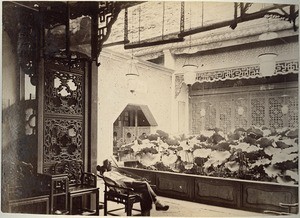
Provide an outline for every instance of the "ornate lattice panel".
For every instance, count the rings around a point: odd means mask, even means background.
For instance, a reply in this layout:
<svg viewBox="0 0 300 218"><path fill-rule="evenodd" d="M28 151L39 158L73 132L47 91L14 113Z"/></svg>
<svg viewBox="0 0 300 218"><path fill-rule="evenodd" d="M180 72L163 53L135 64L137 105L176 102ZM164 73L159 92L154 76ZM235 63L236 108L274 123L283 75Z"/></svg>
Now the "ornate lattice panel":
<svg viewBox="0 0 300 218"><path fill-rule="evenodd" d="M238 90L234 93L209 95L210 96L192 96L190 101L191 111L191 131L193 134L197 134L204 130L211 129L216 127L221 129L226 132L230 132L238 128L242 128L246 129L252 126L262 127L262 126L278 128L287 127L298 127L298 90L295 88L283 89L274 89L274 86L268 86L271 88L267 90L265 89L255 90L243 93L243 90Z"/></svg>
<svg viewBox="0 0 300 218"><path fill-rule="evenodd" d="M242 128L247 128L248 126L249 120L248 122L249 108L249 100L247 96L248 95L236 95L233 100L234 118L234 128L236 129L241 127Z"/></svg>
<svg viewBox="0 0 300 218"><path fill-rule="evenodd" d="M298 113L299 115L298 106L298 97L296 92L296 96L293 96L289 97L286 99L289 110L288 117L287 116L288 123L288 127L294 127L294 128L298 127Z"/></svg>
<svg viewBox="0 0 300 218"><path fill-rule="evenodd" d="M229 98L227 100L223 98L221 99L219 106L220 110L219 111L219 126L224 132L228 132L231 130L232 122L231 115L232 117L232 103Z"/></svg>
<svg viewBox="0 0 300 218"><path fill-rule="evenodd" d="M45 119L44 136L44 163L47 164L55 163L63 161L78 160L82 160L83 132L83 123L81 120L65 119L53 119L49 118Z"/></svg>
<svg viewBox="0 0 300 218"><path fill-rule="evenodd" d="M216 116L217 112L215 104L216 106L216 103L214 102L209 102L207 107L206 108L205 125L205 129L211 129L216 127Z"/></svg>
<svg viewBox="0 0 300 218"><path fill-rule="evenodd" d="M85 91L86 73L86 65L84 61L75 61L74 59L68 60L59 59L45 61L44 82L44 94L42 97L44 103L43 112L44 110L43 127L43 137L41 141L43 142L43 147L41 152L42 156L40 162L43 166L38 168L44 173L55 174L61 174L68 173L70 184L77 184L80 180L81 173L84 169L84 165L86 144L85 130L86 122L85 108L87 96Z"/></svg>
<svg viewBox="0 0 300 218"><path fill-rule="evenodd" d="M82 115L84 108L83 100L84 92L83 94L84 86L83 82L84 80L83 75L79 74L66 72L58 70L48 69L45 76L45 112L48 113L71 114L72 115Z"/></svg>

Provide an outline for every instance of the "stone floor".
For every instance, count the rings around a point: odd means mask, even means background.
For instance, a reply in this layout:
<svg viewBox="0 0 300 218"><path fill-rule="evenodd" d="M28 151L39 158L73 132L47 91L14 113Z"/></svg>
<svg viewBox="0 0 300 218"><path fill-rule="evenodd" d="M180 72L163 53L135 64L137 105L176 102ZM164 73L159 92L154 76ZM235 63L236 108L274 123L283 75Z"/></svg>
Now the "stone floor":
<svg viewBox="0 0 300 218"><path fill-rule="evenodd" d="M265 214L252 212L233 209L208 205L192 202L174 199L162 197L160 198L162 202L169 205L170 207L168 211L156 211L155 209L151 210L151 216L154 217L253 217L268 216ZM110 209L120 207L123 205L109 202L108 207ZM123 209L117 213L122 216L126 216ZM135 208L139 209L139 204L135 204ZM103 210L100 210L100 216L103 216ZM133 212L134 214L137 212Z"/></svg>

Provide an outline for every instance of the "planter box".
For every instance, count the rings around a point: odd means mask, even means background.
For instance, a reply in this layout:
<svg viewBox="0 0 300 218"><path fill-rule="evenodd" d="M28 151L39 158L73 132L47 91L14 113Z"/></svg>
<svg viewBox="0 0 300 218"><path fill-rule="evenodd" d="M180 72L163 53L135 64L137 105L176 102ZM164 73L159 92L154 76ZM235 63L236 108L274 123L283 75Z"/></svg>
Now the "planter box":
<svg viewBox="0 0 300 218"><path fill-rule="evenodd" d="M152 184L156 186L156 191L158 195L197 202L211 205L222 206L251 211L262 212L265 210L281 211L286 212L284 208L279 207L279 203L294 203L298 202L298 185L285 185L273 183L222 178L194 175L182 174L170 172L154 171L134 168L124 167L127 171L148 179Z"/></svg>

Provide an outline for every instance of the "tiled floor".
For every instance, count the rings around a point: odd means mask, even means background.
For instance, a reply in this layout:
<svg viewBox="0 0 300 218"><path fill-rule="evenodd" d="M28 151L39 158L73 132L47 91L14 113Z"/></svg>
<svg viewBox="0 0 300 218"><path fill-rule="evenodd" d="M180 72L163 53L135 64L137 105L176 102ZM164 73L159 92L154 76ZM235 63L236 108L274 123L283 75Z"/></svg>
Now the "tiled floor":
<svg viewBox="0 0 300 218"><path fill-rule="evenodd" d="M169 205L170 207L168 211L157 211L154 209L151 210L151 216L154 217L254 217L256 218L262 216L268 216L264 214L252 212L239 210L222 207L220 207L191 202L168 198L160 197L162 202ZM108 209L116 208L119 206L121 207L122 205L118 205L112 202L109 202ZM123 216L126 216L123 209L117 213ZM103 210L101 210L99 215L103 216ZM139 204L136 204L135 207L139 209ZM137 212L132 212L135 213Z"/></svg>

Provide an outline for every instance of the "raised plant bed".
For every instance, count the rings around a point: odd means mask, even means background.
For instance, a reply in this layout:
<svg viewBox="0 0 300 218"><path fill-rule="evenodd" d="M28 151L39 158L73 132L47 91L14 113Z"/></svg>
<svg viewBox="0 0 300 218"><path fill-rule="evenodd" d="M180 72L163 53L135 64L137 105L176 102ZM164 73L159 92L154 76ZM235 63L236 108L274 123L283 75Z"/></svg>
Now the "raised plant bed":
<svg viewBox="0 0 300 218"><path fill-rule="evenodd" d="M149 170L127 167L121 167L125 170L137 175L147 178L152 184L156 186L156 191L159 195L173 198L197 202L212 205L222 206L251 211L262 212L266 210L281 211L285 211L285 209L279 206L279 203L293 203L298 202L298 185L286 185L275 183L254 181L250 181L238 179L221 178L215 177L196 175L192 175L168 172Z"/></svg>
<svg viewBox="0 0 300 218"><path fill-rule="evenodd" d="M120 146L120 160L125 162L125 167L132 167L127 169L135 173L148 178L157 188L157 192L161 195L204 203L248 210L259 211L270 210L283 211L278 203L298 203L298 186L299 182L298 165L298 128L283 128L253 127L246 129L238 128L231 133L226 134L217 128L203 131L199 135L185 136L172 136L159 130L154 134L141 137L133 143Z"/></svg>

